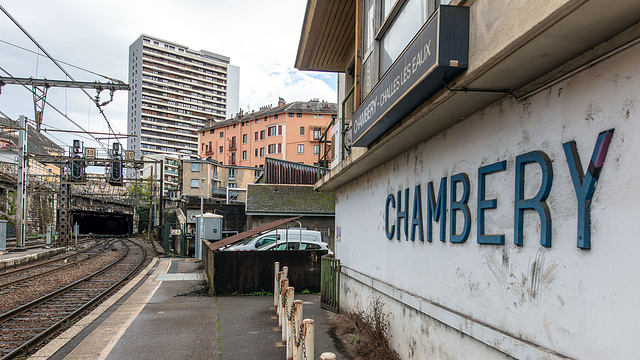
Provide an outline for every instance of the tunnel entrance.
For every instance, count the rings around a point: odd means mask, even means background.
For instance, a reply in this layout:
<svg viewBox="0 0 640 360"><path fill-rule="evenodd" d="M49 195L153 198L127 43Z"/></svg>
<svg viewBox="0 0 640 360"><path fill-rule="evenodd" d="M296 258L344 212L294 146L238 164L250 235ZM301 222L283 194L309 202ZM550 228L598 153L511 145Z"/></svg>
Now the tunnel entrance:
<svg viewBox="0 0 640 360"><path fill-rule="evenodd" d="M100 212L84 211L72 211L72 226L78 224L80 234L89 234L128 235L132 235L133 223L133 215L129 214Z"/></svg>

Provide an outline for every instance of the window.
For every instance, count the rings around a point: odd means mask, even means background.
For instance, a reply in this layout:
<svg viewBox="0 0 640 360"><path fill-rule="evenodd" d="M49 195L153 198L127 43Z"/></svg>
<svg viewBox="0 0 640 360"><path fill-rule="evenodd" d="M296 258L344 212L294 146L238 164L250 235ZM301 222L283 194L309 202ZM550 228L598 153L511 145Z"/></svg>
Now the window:
<svg viewBox="0 0 640 360"><path fill-rule="evenodd" d="M200 163L194 163L196 162L192 163L191 164L191 171L194 172L199 172L200 170Z"/></svg>
<svg viewBox="0 0 640 360"><path fill-rule="evenodd" d="M380 75L385 73L426 21L431 14L435 9L435 5L433 1L425 0L407 0L393 20L393 22L381 39L380 44Z"/></svg>
<svg viewBox="0 0 640 360"><path fill-rule="evenodd" d="M254 136L255 134L255 141L258 141L259 137L259 133L257 132L255 132Z"/></svg>
<svg viewBox="0 0 640 360"><path fill-rule="evenodd" d="M236 162L236 154L234 151L231 155L231 164L235 164Z"/></svg>
<svg viewBox="0 0 640 360"><path fill-rule="evenodd" d="M213 130L212 128L210 131L210 134L214 134L215 132L214 128ZM204 136L204 133L203 134Z"/></svg>
<svg viewBox="0 0 640 360"><path fill-rule="evenodd" d="M264 121L267 121L267 117L264 117Z"/></svg>
<svg viewBox="0 0 640 360"><path fill-rule="evenodd" d="M260 133L260 140L264 140L265 138L265 130L261 130Z"/></svg>
<svg viewBox="0 0 640 360"><path fill-rule="evenodd" d="M258 119L256 119L255 121L256 125L258 123Z"/></svg>
<svg viewBox="0 0 640 360"><path fill-rule="evenodd" d="M313 148L313 154L316 155L319 153L319 145L314 145Z"/></svg>
<svg viewBox="0 0 640 360"><path fill-rule="evenodd" d="M243 143L247 143L248 139L248 135L247 134L243 134Z"/></svg>
<svg viewBox="0 0 640 360"><path fill-rule="evenodd" d="M229 188L237 188L237 183L235 182L229 182L228 185Z"/></svg>
<svg viewBox="0 0 640 360"><path fill-rule="evenodd" d="M276 144L272 144L268 145L268 154L271 154L276 153Z"/></svg>
<svg viewBox="0 0 640 360"><path fill-rule="evenodd" d="M304 135L305 133L305 128L301 126L300 129L300 135Z"/></svg>
<svg viewBox="0 0 640 360"><path fill-rule="evenodd" d="M297 112L296 117L301 118L302 117L302 113L298 113Z"/></svg>
<svg viewBox="0 0 640 360"><path fill-rule="evenodd" d="M219 153L223 153L223 146L220 146L219 149Z"/></svg>
<svg viewBox="0 0 640 360"><path fill-rule="evenodd" d="M303 154L304 152L304 144L298 144L297 147L297 153L299 154Z"/></svg>
<svg viewBox="0 0 640 360"><path fill-rule="evenodd" d="M242 160L246 160L247 158L247 152L245 149L242 153Z"/></svg>
<svg viewBox="0 0 640 360"><path fill-rule="evenodd" d="M436 0L406 0L402 1L390 0L362 0L362 21L361 38L362 48L358 50L362 51L361 82L361 100L365 99L381 77L385 74L397 58L401 54L412 39L435 11L442 1Z"/></svg>
<svg viewBox="0 0 640 360"><path fill-rule="evenodd" d="M319 118L323 118L323 114L319 114L318 116Z"/></svg>
<svg viewBox="0 0 640 360"><path fill-rule="evenodd" d="M280 136L282 135L282 131L283 127L282 125L278 125L278 135Z"/></svg>
<svg viewBox="0 0 640 360"><path fill-rule="evenodd" d="M228 180L235 180L236 178L236 169L234 168L229 168L228 171Z"/></svg>
<svg viewBox="0 0 640 360"><path fill-rule="evenodd" d="M274 117L274 119L278 119L278 114L275 114Z"/></svg>
<svg viewBox="0 0 640 360"><path fill-rule="evenodd" d="M264 157L265 155L265 148L263 147L264 148L260 148L260 157Z"/></svg>
<svg viewBox="0 0 640 360"><path fill-rule="evenodd" d="M238 124L233 124L233 128L236 128L236 125Z"/></svg>
<svg viewBox="0 0 640 360"><path fill-rule="evenodd" d="M314 130L313 137L314 135L314 140L319 140L321 136L321 128L315 127Z"/></svg>
<svg viewBox="0 0 640 360"><path fill-rule="evenodd" d="M220 136L218 137L223 138L224 136L224 132L220 132Z"/></svg>
<svg viewBox="0 0 640 360"><path fill-rule="evenodd" d="M270 126L272 127L268 127L267 132L268 130L268 136L275 136L276 134L276 126Z"/></svg>
<svg viewBox="0 0 640 360"><path fill-rule="evenodd" d="M200 187L200 183L199 179L191 179L191 188L198 188Z"/></svg>
<svg viewBox="0 0 640 360"><path fill-rule="evenodd" d="M277 145L278 149L277 151L278 153L282 153L282 143L278 143Z"/></svg>
<svg viewBox="0 0 640 360"><path fill-rule="evenodd" d="M258 150L256 147L255 152L255 157L258 157Z"/></svg>
<svg viewBox="0 0 640 360"><path fill-rule="evenodd" d="M294 117L294 114L292 113L288 113L288 117Z"/></svg>

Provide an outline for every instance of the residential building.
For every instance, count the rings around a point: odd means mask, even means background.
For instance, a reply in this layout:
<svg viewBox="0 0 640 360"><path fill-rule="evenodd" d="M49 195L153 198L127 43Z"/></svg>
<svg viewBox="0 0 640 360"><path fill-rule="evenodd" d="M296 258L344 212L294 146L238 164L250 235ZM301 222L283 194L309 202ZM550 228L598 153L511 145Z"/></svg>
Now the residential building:
<svg viewBox="0 0 640 360"><path fill-rule="evenodd" d="M257 111L246 114L241 112L233 118L223 121L210 119L204 127L199 130L200 146L198 150L202 158L211 158L223 164L253 167L263 167L266 157L274 158L312 165L318 163L319 153L326 150L330 151L330 144L323 145L320 141L321 136L327 129L337 111L336 104L316 99L287 103L280 97L277 107L266 106Z"/></svg>
<svg viewBox="0 0 640 360"><path fill-rule="evenodd" d="M152 178L159 182L162 178L163 196L174 198L179 198L181 195L181 168L182 158L181 156L165 154L146 155L145 158L148 162L140 171L139 176L142 179Z"/></svg>
<svg viewBox="0 0 640 360"><path fill-rule="evenodd" d="M253 183L260 175L262 170L251 167L235 166L221 164L214 160L190 159L183 161L183 172L182 176L183 188L183 195L188 196L202 196L206 198L218 198L222 201L230 200L236 202L245 202L246 198L246 188L249 183Z"/></svg>
<svg viewBox="0 0 640 360"><path fill-rule="evenodd" d="M230 64L230 58L204 50L195 51L184 45L143 34L129 48L129 59L128 68L130 89L128 103L128 111L127 134L136 136L128 138L127 149L135 151L137 160L142 155L165 153L174 155L185 150L193 154L198 154L198 139L197 130L203 127L207 118L222 120L238 111L239 77L239 67Z"/></svg>
<svg viewBox="0 0 640 360"><path fill-rule="evenodd" d="M425 0L388 1L372 0L341 2L308 0L296 61L297 69L340 72L339 103L346 104L333 134L346 142L333 145L337 154L331 170L315 184L317 190L336 192L336 230L335 257L340 260L339 300L341 309L370 309L372 302L380 301L389 321L390 346L404 359L569 359L640 358L636 337L640 330L640 314L637 310L640 243L634 240L639 232L637 191L640 187L639 142L635 140L640 132L640 2L636 0L547 1Z"/></svg>

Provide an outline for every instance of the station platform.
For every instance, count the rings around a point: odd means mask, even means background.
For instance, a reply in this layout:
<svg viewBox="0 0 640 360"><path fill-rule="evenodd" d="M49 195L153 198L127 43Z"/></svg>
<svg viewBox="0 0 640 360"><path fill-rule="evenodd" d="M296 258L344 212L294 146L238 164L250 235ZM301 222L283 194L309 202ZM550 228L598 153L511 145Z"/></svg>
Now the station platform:
<svg viewBox="0 0 640 360"><path fill-rule="evenodd" d="M65 247L56 247L54 248L35 248L17 252L12 251L0 253L0 270L26 264L35 261L54 256L67 251Z"/></svg>
<svg viewBox="0 0 640 360"><path fill-rule="evenodd" d="M273 296L212 297L203 295L204 277L199 268L199 263L190 259L172 258L156 258L146 269L117 293L30 358L39 360L48 359L210 359L214 360L253 359L269 359L280 360L286 358L285 348L280 345L281 333L277 331L278 323L273 305ZM334 352L338 359L344 358L336 348L328 332L333 313L320 308L320 297L316 294L296 295L296 299L303 300L304 318L313 318L315 323L315 356L308 359L318 358L322 352Z"/></svg>

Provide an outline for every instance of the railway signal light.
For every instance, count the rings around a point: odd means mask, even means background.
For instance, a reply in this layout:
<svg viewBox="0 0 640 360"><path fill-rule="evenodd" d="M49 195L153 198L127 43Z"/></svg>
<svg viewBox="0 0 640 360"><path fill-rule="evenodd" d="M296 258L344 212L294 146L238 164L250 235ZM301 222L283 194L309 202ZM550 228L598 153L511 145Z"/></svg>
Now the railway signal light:
<svg viewBox="0 0 640 360"><path fill-rule="evenodd" d="M109 184L113 186L122 186L123 184L122 171L122 163L120 159L116 158L111 161L110 168L110 179Z"/></svg>
<svg viewBox="0 0 640 360"><path fill-rule="evenodd" d="M73 140L73 147L69 150L72 155L71 164L71 174L70 181L84 181L85 171L85 162L81 155L81 145L79 140Z"/></svg>

